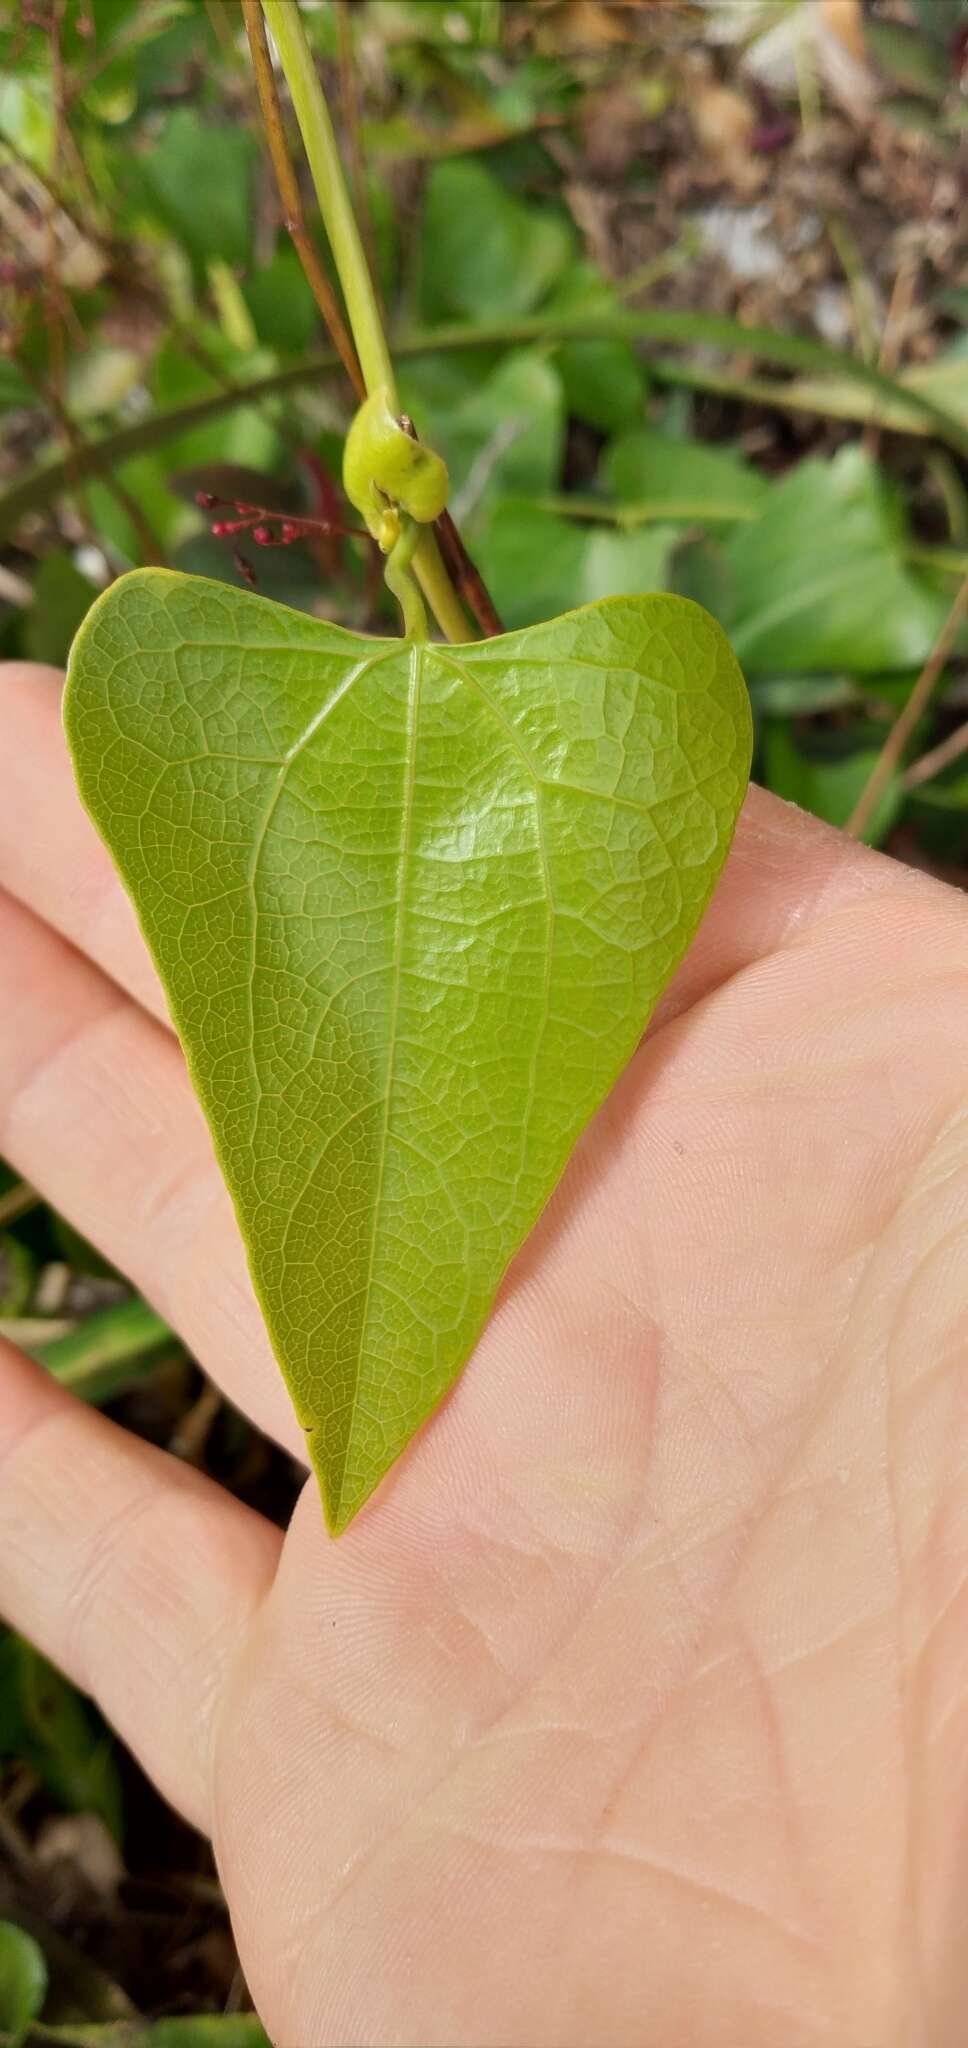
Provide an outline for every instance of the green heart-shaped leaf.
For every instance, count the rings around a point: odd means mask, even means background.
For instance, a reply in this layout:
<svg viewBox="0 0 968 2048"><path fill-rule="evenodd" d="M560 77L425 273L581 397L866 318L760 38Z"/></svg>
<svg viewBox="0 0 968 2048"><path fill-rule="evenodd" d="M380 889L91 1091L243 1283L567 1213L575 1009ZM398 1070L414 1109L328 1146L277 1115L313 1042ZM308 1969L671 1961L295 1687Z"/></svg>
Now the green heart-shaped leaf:
<svg viewBox="0 0 968 2048"><path fill-rule="evenodd" d="M82 795L125 880L162 979L238 1215L267 1326L308 1441L332 1529L344 1527L455 1378L479 1334L506 1266L541 1211L579 1134L631 1055L656 1000L693 936L723 862L746 787L752 737L746 688L722 630L693 603L665 595L608 600L511 635L457 649L361 637L208 581L149 569L122 578L93 607L72 650L65 715Z"/></svg>

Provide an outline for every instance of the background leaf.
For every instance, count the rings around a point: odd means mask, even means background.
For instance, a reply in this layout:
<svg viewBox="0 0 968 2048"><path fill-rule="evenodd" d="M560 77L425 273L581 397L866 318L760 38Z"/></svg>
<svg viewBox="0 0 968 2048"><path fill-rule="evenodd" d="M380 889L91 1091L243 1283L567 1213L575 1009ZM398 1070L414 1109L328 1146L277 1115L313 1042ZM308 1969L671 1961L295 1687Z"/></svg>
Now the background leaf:
<svg viewBox="0 0 968 2048"><path fill-rule="evenodd" d="M3 2048L18 2048L25 2038L30 2023L41 2011L47 1989L47 1970L41 1950L29 1936L11 1922L0 1920L0 2043Z"/></svg>
<svg viewBox="0 0 968 2048"><path fill-rule="evenodd" d="M47 556L41 564L34 583L34 597L25 628L25 650L30 660L57 665L64 665L75 632L98 592L77 568L68 552L58 550Z"/></svg>
<svg viewBox="0 0 968 2048"><path fill-rule="evenodd" d="M149 2020L125 2020L93 2025L44 2026L44 2043L60 2044L60 2048L270 2048L269 2040L255 2014L213 2014Z"/></svg>
<svg viewBox="0 0 968 2048"><path fill-rule="evenodd" d="M131 173L143 207L174 234L200 267L213 257L231 264L244 262L249 252L252 222L250 182L256 155L256 140L246 129L206 120L197 110L181 106L169 115L149 152L138 160Z"/></svg>
<svg viewBox="0 0 968 2048"><path fill-rule="evenodd" d="M479 163L461 160L435 166L428 179L421 236L421 310L428 321L456 315L471 318L527 313L538 304L565 269L575 252L574 232L565 218L521 203Z"/></svg>
<svg viewBox="0 0 968 2048"><path fill-rule="evenodd" d="M824 754L807 753L797 746L787 725L770 721L762 736L763 764L771 789L839 828L845 827L872 773L880 752L876 746ZM869 844L880 844L898 814L904 797L897 775L886 786L863 837Z"/></svg>
<svg viewBox="0 0 968 2048"><path fill-rule="evenodd" d="M101 1720L94 1715L73 1686L25 1640L9 1631L0 1631L0 1757L19 1755L25 1758L69 1810L97 1812L117 1838L121 1832L121 1792L110 1738Z"/></svg>
<svg viewBox="0 0 968 2048"><path fill-rule="evenodd" d="M570 413L604 432L613 432L641 421L649 381L642 361L627 341L604 337L563 343L557 349L555 359ZM606 315L620 307L618 295L595 267L587 262L575 262L562 274L546 302L546 310L552 315L582 310Z"/></svg>
<svg viewBox="0 0 968 2048"><path fill-rule="evenodd" d="M729 629L739 659L753 671L847 670L858 675L916 667L928 658L947 609L947 602L904 565L895 518L876 469L859 448L845 447L831 462L808 461L772 490L757 520L735 530L724 551L733 593Z"/></svg>
<svg viewBox="0 0 968 2048"><path fill-rule="evenodd" d="M671 520L728 522L750 516L763 507L771 489L765 477L731 450L713 447L643 427L617 437L607 450L603 464L603 479L616 498L632 503L648 502Z"/></svg>
<svg viewBox="0 0 968 2048"><path fill-rule="evenodd" d="M143 1301L136 1299L117 1303L85 1317L76 1329L65 1335L26 1347L31 1355L79 1399L100 1405L154 1370L160 1356L171 1352L176 1341L167 1326Z"/></svg>
<svg viewBox="0 0 968 2048"><path fill-rule="evenodd" d="M35 1270L35 1265L28 1248L11 1232L0 1232L0 1318L16 1317L23 1311L31 1295Z"/></svg>
<svg viewBox="0 0 968 2048"><path fill-rule="evenodd" d="M461 524L478 529L487 506L503 494L538 494L552 490L561 465L565 430L564 393L555 366L536 350L513 351L492 371L450 407L418 405L421 431L446 459L451 479L451 504ZM401 380L406 400L407 379Z"/></svg>
<svg viewBox="0 0 968 2048"><path fill-rule="evenodd" d="M572 605L625 594L645 593L669 587L671 554L678 537L677 529L661 525L625 533L593 524L579 523L537 506L529 499L507 498L495 503L485 530L474 538L475 553L502 618L508 626L525 625L552 618Z"/></svg>

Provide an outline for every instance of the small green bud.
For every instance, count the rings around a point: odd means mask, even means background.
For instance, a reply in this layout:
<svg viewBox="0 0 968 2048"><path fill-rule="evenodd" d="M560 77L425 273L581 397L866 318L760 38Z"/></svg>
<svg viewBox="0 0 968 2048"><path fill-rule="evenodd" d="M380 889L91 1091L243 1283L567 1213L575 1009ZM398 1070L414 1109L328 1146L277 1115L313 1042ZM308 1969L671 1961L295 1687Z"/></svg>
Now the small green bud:
<svg viewBox="0 0 968 2048"><path fill-rule="evenodd" d="M368 529L387 553L400 533L400 510L419 523L432 523L446 507L449 483L446 466L438 455L408 434L390 409L386 387L380 387L368 397L354 416L344 447L343 482L347 497L364 518Z"/></svg>

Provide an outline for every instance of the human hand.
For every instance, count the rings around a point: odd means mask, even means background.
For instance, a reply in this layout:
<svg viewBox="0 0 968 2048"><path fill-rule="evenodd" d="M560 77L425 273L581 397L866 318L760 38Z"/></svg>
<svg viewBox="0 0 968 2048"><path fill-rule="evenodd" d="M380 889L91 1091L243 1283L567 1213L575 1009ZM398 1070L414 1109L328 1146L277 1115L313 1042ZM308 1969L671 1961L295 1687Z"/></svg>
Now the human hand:
<svg viewBox="0 0 968 2048"><path fill-rule="evenodd" d="M645 1042L589 1131L511 1275L472 1362L431 1424L340 1541L329 1541L311 1482L284 1537L207 1480L76 1403L7 1346L0 1360L0 1607L96 1698L168 1798L213 1838L244 1967L267 2030L283 2048L325 2043L618 2048L868 2048L963 2041L965 2001L968 1506L966 985L966 908L955 892L869 853L754 790L712 909ZM130 909L72 789L53 672L7 667L0 688L6 778L0 818L0 1151L134 1279L241 1409L298 1455L301 1439L264 1336L226 1194Z"/></svg>

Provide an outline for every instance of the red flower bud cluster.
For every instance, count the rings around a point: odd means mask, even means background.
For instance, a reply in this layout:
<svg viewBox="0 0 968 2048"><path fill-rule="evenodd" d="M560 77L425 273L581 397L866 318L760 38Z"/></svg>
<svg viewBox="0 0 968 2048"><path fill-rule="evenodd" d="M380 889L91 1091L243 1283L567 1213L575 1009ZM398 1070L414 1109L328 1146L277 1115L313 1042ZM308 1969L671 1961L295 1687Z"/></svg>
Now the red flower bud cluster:
<svg viewBox="0 0 968 2048"><path fill-rule="evenodd" d="M210 512L224 506L236 515L228 519L220 517L211 523L211 534L217 538L229 538L246 532L255 544L264 547L288 546L299 540L321 536L355 534L367 537L363 529L345 526L337 522L299 515L283 514L266 507L240 500L223 498L210 491L200 490L195 495L195 501L201 510Z"/></svg>

